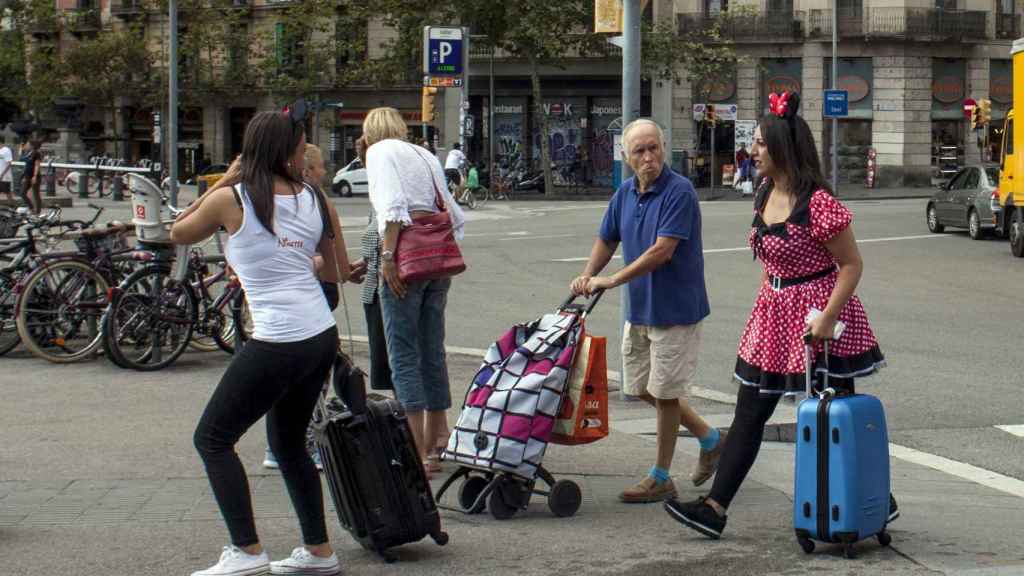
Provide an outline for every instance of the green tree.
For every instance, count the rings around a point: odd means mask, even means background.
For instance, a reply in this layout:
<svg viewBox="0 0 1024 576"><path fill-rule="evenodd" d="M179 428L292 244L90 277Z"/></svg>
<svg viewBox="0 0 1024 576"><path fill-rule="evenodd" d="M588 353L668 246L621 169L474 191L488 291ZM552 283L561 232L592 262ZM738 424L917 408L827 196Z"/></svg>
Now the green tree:
<svg viewBox="0 0 1024 576"><path fill-rule="evenodd" d="M15 0L8 3L2 14L8 29L0 34L0 100L5 100L9 106L15 106L24 113L31 111L39 118L50 112L54 98L60 95L61 78L58 71L59 56L55 42L61 27L54 2L47 0Z"/></svg>

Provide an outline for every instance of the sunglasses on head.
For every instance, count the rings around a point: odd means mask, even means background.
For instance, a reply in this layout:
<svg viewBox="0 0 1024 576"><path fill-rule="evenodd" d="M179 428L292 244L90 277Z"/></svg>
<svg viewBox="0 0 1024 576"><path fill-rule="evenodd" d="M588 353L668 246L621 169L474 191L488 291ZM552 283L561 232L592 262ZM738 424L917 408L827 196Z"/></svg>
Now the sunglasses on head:
<svg viewBox="0 0 1024 576"><path fill-rule="evenodd" d="M307 105L304 98L300 98L291 104L287 105L281 112L286 115L291 119L293 123L300 124L304 123L307 115Z"/></svg>

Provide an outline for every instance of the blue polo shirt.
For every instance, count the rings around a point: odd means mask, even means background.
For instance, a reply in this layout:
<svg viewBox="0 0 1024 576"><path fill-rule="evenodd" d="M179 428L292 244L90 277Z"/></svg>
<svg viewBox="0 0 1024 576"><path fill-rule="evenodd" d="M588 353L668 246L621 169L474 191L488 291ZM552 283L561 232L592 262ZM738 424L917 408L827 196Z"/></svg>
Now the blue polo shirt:
<svg viewBox="0 0 1024 576"><path fill-rule="evenodd" d="M620 243L625 264L629 265L655 244L658 237L679 238L671 261L628 283L628 319L632 324L654 326L692 325L709 315L710 309L705 284L700 212L696 192L688 179L663 166L662 172L645 194L639 194L634 177L625 181L612 198L598 234L604 241Z"/></svg>

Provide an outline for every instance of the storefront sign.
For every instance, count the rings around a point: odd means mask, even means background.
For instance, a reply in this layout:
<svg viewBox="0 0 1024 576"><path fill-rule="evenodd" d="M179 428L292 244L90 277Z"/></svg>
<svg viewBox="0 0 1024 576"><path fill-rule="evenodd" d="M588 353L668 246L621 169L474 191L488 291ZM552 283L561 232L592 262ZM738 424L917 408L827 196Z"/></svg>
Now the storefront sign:
<svg viewBox="0 0 1024 576"><path fill-rule="evenodd" d="M523 114L523 105L519 104L512 105L504 104L496 104L494 112L496 114Z"/></svg>
<svg viewBox="0 0 1024 576"><path fill-rule="evenodd" d="M934 99L943 104L951 104L959 102L964 97L964 85L962 77L954 76L944 76L935 80L932 86Z"/></svg>
<svg viewBox="0 0 1024 576"><path fill-rule="evenodd" d="M867 80L857 75L840 75L838 78L837 89L847 91L849 104L855 103L864 100L870 93L870 87Z"/></svg>
<svg viewBox="0 0 1024 576"><path fill-rule="evenodd" d="M622 32L623 10L622 0L595 0L595 34L608 33L617 34Z"/></svg>
<svg viewBox="0 0 1024 576"><path fill-rule="evenodd" d="M779 75L766 79L766 86L768 94L775 93L779 93L788 92L792 93L801 91L801 85L799 80L791 76L783 75Z"/></svg>
<svg viewBox="0 0 1024 576"><path fill-rule="evenodd" d="M610 106L594 105L591 109L591 114L601 116L601 115L614 116L621 116L621 106Z"/></svg>
<svg viewBox="0 0 1024 576"><path fill-rule="evenodd" d="M573 116L574 109L572 103L545 103L543 107L545 114L549 116Z"/></svg>
<svg viewBox="0 0 1024 576"><path fill-rule="evenodd" d="M710 92L708 98L710 102L719 103L730 99L736 94L736 82L729 80L722 80L720 81L714 81L711 86Z"/></svg>
<svg viewBox="0 0 1024 576"><path fill-rule="evenodd" d="M992 76L990 87L990 96L993 101L1002 104L1010 104L1012 100L1012 78L1008 75Z"/></svg>
<svg viewBox="0 0 1024 576"><path fill-rule="evenodd" d="M737 120L735 124L734 143L737 150L741 148L752 149L754 134L756 127L756 121L752 120Z"/></svg>

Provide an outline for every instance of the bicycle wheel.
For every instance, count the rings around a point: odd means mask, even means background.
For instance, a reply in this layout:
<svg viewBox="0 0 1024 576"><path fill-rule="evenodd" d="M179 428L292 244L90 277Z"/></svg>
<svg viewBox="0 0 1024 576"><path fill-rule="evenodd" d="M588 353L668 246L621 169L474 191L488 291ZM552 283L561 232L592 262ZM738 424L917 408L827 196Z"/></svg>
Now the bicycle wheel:
<svg viewBox="0 0 1024 576"><path fill-rule="evenodd" d="M15 280L8 274L0 272L0 357L15 348L21 340L17 330L15 312L15 306L16 294L14 290Z"/></svg>
<svg viewBox="0 0 1024 576"><path fill-rule="evenodd" d="M16 317L18 333L28 349L37 356L56 363L74 362L90 355L101 343L100 319L107 304L108 282L89 263L81 260L63 260L38 268L29 275L16 303L17 312Z"/></svg>
<svg viewBox="0 0 1024 576"><path fill-rule="evenodd" d="M195 293L187 282L176 282L170 276L170 268L163 266L149 266L133 272L122 284L110 303L107 331L104 345L116 363L141 371L155 371L172 364L188 347L198 313Z"/></svg>
<svg viewBox="0 0 1024 576"><path fill-rule="evenodd" d="M474 198L476 203L477 207L482 207L487 201L490 197L490 193L488 189L481 186L482 187L478 187L470 192Z"/></svg>
<svg viewBox="0 0 1024 576"><path fill-rule="evenodd" d="M236 333L243 344L249 340L253 331L251 312L243 291L239 289L232 298L241 298L241 307L236 311L234 302L230 300L224 303L224 313L230 320L224 325L224 329L218 334L214 336L217 344L221 349L229 354L235 354Z"/></svg>
<svg viewBox="0 0 1024 576"><path fill-rule="evenodd" d="M225 289L227 285L226 276L207 288L212 299L208 301L204 295L200 304L199 319L195 325L189 345L192 349L203 352L212 352L221 348L217 338L227 327L230 318L226 311L217 309L212 305L216 299Z"/></svg>

